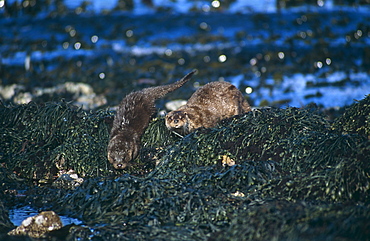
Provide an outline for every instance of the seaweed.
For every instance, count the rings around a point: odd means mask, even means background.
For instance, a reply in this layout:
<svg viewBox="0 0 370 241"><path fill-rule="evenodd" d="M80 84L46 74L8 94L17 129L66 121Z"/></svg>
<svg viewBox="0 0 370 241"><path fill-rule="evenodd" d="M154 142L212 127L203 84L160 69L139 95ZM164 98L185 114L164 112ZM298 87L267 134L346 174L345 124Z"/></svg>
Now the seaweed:
<svg viewBox="0 0 370 241"><path fill-rule="evenodd" d="M352 134L356 133L357 134L362 135L370 139L370 95L367 95L364 99L360 100L348 107L341 117L339 117L334 121L332 129L340 133L347 134Z"/></svg>
<svg viewBox="0 0 370 241"><path fill-rule="evenodd" d="M8 211L4 206L3 202L1 200L0 203L0 233L7 232L11 230L14 226L11 222L8 215Z"/></svg>
<svg viewBox="0 0 370 241"><path fill-rule="evenodd" d="M137 240L151 239L162 240L294 240L298 239L307 240L369 240L370 198L370 147L368 137L360 133L342 133L338 126L346 120L343 116L331 123L316 106L311 105L304 108L264 108L225 120L213 129L200 129L182 138L168 131L164 125L163 116L153 119L142 138L142 150L136 161L136 167L116 173L108 166L105 154L109 124L113 113L104 110L93 113L84 112L66 103L37 106L32 104L2 111L18 121L2 118L3 123L12 123L21 128L26 125L21 132L3 124L2 132L8 141L2 144L2 159L7 170L15 171L18 177L31 178L29 173L40 172L45 176L45 169L36 167L53 164L57 168L56 155L64 157L64 167L72 168L81 175L85 174L83 184L72 189L61 186L29 186L23 199L18 200L43 210L50 210L82 220L85 224L63 227L64 239L71 240L92 238L98 239ZM45 148L53 154L53 158L42 157L31 161L34 166L26 166L16 170L9 162L9 156L17 162L18 152L23 148L22 155L34 152L46 153ZM50 110L51 106L62 111L57 113L71 122L59 128L49 129L50 121L54 123L58 121L51 118L44 122L28 112L43 113ZM93 165L87 161L75 162L84 158L94 161L94 172L85 172ZM80 153L80 146L74 143L91 146ZM22 148L24 138L32 141ZM46 144L35 146L42 140L47 140ZM32 134L23 132L29 129L35 130ZM346 110L350 113L357 105ZM8 180L3 188L10 185Z"/></svg>
<svg viewBox="0 0 370 241"><path fill-rule="evenodd" d="M368 240L369 234L369 208L364 206L358 206L331 204L311 205L305 202L291 203L293 202L275 200L267 202L261 205L250 207L250 209L240 213L231 222L229 227L221 232L216 232L212 234L210 240L308 240ZM348 225L343 225L343 223L348 223Z"/></svg>
<svg viewBox="0 0 370 241"><path fill-rule="evenodd" d="M27 104L12 107L0 106L0 122L2 126L0 131L3 139L0 145L1 154L1 162L5 165L7 169L11 170L20 177L32 180L38 183L50 183L61 173L65 173L72 170L82 177L89 176L109 175L115 172L109 166L106 161L106 146L108 142L109 135L108 131L109 127L105 120L113 115L107 110L103 110L93 113L89 113L67 102L62 101L58 103L50 102L40 105L33 102Z"/></svg>

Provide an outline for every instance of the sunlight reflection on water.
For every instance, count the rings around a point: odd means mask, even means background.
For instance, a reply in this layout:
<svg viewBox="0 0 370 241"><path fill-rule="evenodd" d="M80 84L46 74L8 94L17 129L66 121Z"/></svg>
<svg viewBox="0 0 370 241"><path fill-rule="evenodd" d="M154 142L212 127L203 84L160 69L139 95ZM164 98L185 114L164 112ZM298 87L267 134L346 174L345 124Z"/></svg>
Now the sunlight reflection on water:
<svg viewBox="0 0 370 241"><path fill-rule="evenodd" d="M118 0L105 0L101 1L97 0L93 1L79 0L64 0L65 5L69 8L73 9L78 7L81 6L83 2L89 2L89 6L88 9L91 9L95 11L96 12L98 12L102 10L111 10L115 7L117 6Z"/></svg>

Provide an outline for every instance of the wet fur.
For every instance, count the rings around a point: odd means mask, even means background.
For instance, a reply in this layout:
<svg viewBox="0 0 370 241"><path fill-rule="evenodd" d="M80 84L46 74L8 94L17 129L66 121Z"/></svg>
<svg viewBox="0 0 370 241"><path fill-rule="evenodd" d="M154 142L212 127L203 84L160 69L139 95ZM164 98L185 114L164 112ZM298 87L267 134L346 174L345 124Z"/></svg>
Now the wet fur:
<svg viewBox="0 0 370 241"><path fill-rule="evenodd" d="M224 81L218 81L209 83L200 88L191 96L186 105L182 106L176 110L169 112L166 116L165 120L167 128L176 132L182 135L188 134L196 129L201 127L210 128L215 126L220 120L245 113L251 110L250 106L241 93L234 85Z"/></svg>
<svg viewBox="0 0 370 241"><path fill-rule="evenodd" d="M177 82L167 85L148 88L128 94L121 102L115 115L108 145L108 161L117 169L122 169L129 165L130 161L136 158L140 149L140 139L148 125L151 118L156 111L155 104L156 100L179 88L188 81L195 72L194 70Z"/></svg>

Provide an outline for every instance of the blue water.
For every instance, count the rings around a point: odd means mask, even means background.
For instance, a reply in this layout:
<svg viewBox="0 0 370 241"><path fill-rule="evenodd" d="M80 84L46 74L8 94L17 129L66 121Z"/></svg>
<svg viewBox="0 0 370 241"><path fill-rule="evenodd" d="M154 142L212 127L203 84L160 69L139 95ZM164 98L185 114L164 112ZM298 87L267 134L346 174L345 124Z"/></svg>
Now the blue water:
<svg viewBox="0 0 370 241"><path fill-rule="evenodd" d="M247 1L243 0L235 0L227 9L223 9L224 8L222 1L214 0L215 1L205 0L174 0L152 0L152 5L145 4L143 0L133 0L134 9L130 10L136 14L143 14L154 13L157 8L169 8L178 13L188 13L190 9L195 8L207 12L214 10L222 9L225 12L238 13L249 13L253 12L272 13L279 11L277 0L251 0ZM87 3L87 10L99 13L103 11L109 11L114 9L120 1L116 0L63 0L64 4L71 9L75 9L79 7L84 3ZM317 7L321 9L325 9L330 10L337 7L332 0L317 0L317 6L309 6L305 5L294 8L297 10L311 10ZM21 0L7 0L8 4L11 4L15 2L21 3Z"/></svg>
<svg viewBox="0 0 370 241"><path fill-rule="evenodd" d="M14 209L10 209L9 212L9 217L12 223L16 226L17 226L21 225L22 221L29 217L32 217L39 214L39 212L33 208L29 206L25 206L23 207ZM61 220L63 225L75 224L78 225L83 223L79 220L74 218L70 218L65 216L59 216Z"/></svg>
<svg viewBox="0 0 370 241"><path fill-rule="evenodd" d="M234 1L229 8L223 8L222 3L217 1L153 0L151 7L140 0L134 0L134 10L108 14L103 11L113 9L119 0L88 1L88 13L58 18L49 18L44 14L30 18L26 16L16 18L0 19L0 24L5 27L0 30L0 34L4 36L3 43L0 47L0 63L6 68L14 66L27 69L33 64L41 65L39 73L52 72L61 67L57 63L74 59L90 61L97 59L102 61L97 69L102 69L95 74L96 78L109 75L113 71L111 66L127 58L138 59L163 58L187 54L195 61L210 62L225 57L224 65L233 60L245 62L239 72L216 69L220 74L214 80L226 80L235 84L249 95L256 107L263 102L275 103L284 100L286 106L300 107L309 103L314 102L325 107L338 107L349 105L370 93L370 73L366 61L369 57L366 50L370 45L369 6L336 6L333 1L317 1L317 6L305 5L287 9L278 9L276 0ZM269 76L271 65L266 59L277 58L291 68L277 77L272 71ZM197 38L204 35L220 36L225 39L205 42L183 43L178 40L184 37ZM69 9L77 9L83 1L64 0ZM189 68L181 56L177 59L167 60L172 64ZM11 80L2 77L0 88L13 84ZM299 60L300 53L315 53L308 59ZM43 83L34 78L33 88L41 87ZM168 8L167 12L156 12L160 8ZM155 75L149 70L146 77L151 78ZM199 10L196 15L190 11L193 7ZM295 59L287 54L291 53L299 56ZM82 77L78 75L73 81L78 82ZM244 34L243 38L237 37L240 33ZM128 42L135 37L135 43ZM300 63L291 63L298 59ZM24 81L17 78L17 83ZM18 0L8 0L11 3ZM40 48L45 43L45 48ZM271 51L274 55L268 55Z"/></svg>

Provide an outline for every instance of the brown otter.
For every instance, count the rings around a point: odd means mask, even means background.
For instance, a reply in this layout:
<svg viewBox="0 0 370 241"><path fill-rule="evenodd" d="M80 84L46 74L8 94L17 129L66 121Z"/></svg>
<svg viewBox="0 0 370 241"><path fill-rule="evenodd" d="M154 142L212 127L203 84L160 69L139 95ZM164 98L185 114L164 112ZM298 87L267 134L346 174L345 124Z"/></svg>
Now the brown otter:
<svg viewBox="0 0 370 241"><path fill-rule="evenodd" d="M186 105L182 106L176 110L169 112L166 116L165 121L167 128L183 135L189 134L191 132L200 127L210 128L215 126L220 120L231 117L231 116L243 114L251 110L249 103L244 98L241 92L232 84L224 81L215 81L207 84L200 88L191 96Z"/></svg>
<svg viewBox="0 0 370 241"><path fill-rule="evenodd" d="M162 86L146 88L142 90L130 93L121 101L114 119L110 135L110 138L108 146L108 160L117 169L123 169L128 165L130 161L137 157L140 147L140 139L148 125L151 118L155 112L155 101L160 98L166 95L166 94L179 88L189 80L196 71L194 70L185 76L180 80L174 83Z"/></svg>

